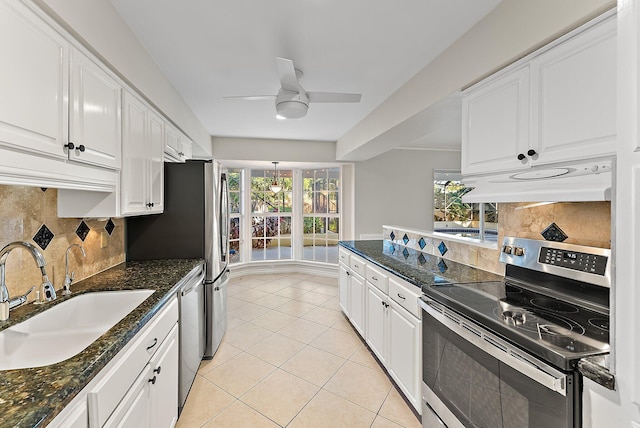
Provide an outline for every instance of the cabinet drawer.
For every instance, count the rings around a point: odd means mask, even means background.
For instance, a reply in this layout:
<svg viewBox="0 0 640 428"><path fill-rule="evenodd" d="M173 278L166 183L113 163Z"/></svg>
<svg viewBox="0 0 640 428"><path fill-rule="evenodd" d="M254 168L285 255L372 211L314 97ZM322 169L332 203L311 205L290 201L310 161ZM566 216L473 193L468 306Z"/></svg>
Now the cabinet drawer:
<svg viewBox="0 0 640 428"><path fill-rule="evenodd" d="M418 299L421 294L421 290L416 286L409 284L404 281L397 278L390 278L389 281L388 293L390 297L417 318L421 320L421 311L418 303Z"/></svg>
<svg viewBox="0 0 640 428"><path fill-rule="evenodd" d="M383 271L374 267L370 264L367 264L365 269L366 275L366 280L375 286L386 294L388 294L388 277L386 273L383 273Z"/></svg>
<svg viewBox="0 0 640 428"><path fill-rule="evenodd" d="M103 378L88 394L89 418L91 428L102 427L122 398L127 392L164 339L178 320L178 307L177 298L174 298L151 322L139 335L137 339L123 350L115 357Z"/></svg>
<svg viewBox="0 0 640 428"><path fill-rule="evenodd" d="M349 265L353 271L354 271L360 275L360 276L365 277L365 261L357 256L351 254L349 260Z"/></svg>
<svg viewBox="0 0 640 428"><path fill-rule="evenodd" d="M343 265L349 266L350 257L350 253L349 251L342 248L340 248L339 251L339 262L345 264Z"/></svg>

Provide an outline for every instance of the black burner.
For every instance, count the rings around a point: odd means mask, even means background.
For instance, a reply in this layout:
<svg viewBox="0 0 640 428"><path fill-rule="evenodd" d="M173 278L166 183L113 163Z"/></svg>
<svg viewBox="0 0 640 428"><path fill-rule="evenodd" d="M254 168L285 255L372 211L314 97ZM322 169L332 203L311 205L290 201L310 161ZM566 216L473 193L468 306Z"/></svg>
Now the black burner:
<svg viewBox="0 0 640 428"><path fill-rule="evenodd" d="M564 302L554 299L543 297L531 299L530 303L535 306L543 309L548 310L555 312L566 313L576 313L580 310L575 306L568 303Z"/></svg>
<svg viewBox="0 0 640 428"><path fill-rule="evenodd" d="M589 324L597 328L608 332L609 330L609 319L603 318L592 318L588 320Z"/></svg>

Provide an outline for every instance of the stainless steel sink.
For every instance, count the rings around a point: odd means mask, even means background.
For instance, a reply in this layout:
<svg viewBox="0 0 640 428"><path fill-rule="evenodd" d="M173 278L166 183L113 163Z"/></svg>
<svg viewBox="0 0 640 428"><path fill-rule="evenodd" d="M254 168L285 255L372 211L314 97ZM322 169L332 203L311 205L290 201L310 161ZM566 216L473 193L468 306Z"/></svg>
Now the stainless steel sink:
<svg viewBox="0 0 640 428"><path fill-rule="evenodd" d="M78 354L126 316L155 291L152 290L129 290L121 291L93 292L76 296L5 330L0 331L0 370L40 367L63 361Z"/></svg>

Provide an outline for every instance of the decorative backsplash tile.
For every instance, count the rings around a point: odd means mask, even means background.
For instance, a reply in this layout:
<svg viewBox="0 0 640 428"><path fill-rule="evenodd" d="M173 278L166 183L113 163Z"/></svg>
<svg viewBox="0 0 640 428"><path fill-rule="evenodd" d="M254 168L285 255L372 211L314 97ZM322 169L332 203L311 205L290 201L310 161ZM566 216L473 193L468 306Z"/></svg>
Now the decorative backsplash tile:
<svg viewBox="0 0 640 428"><path fill-rule="evenodd" d="M541 234L547 241L564 242L568 237L560 227L556 223L552 223L544 229Z"/></svg>
<svg viewBox="0 0 640 428"><path fill-rule="evenodd" d="M33 237L33 241L42 249L45 250L51 241L54 237L54 235L44 223Z"/></svg>
<svg viewBox="0 0 640 428"><path fill-rule="evenodd" d="M426 245L426 242L424 238L422 237L420 237L420 240L418 242L420 249L424 249Z"/></svg>
<svg viewBox="0 0 640 428"><path fill-rule="evenodd" d="M109 235L112 235L114 228L115 230L115 225L112 219L110 218L107 222L105 226L105 229Z"/></svg>
<svg viewBox="0 0 640 428"><path fill-rule="evenodd" d="M82 244L86 251L86 259L80 252L72 251L68 254L70 269L76 272L76 282L125 261L124 242L124 219L112 219L113 227L111 237L103 249L99 233L93 232L104 230L108 221L92 219L57 218L57 190L31 187L0 185L0 248L13 241L25 241L35 243L41 248L47 263L46 268L47 274L58 290L62 287L65 273L65 252L68 246L73 243ZM6 261L6 281L11 297L23 294L33 285L41 283L41 273L28 252L18 249L10 253ZM75 233L81 221L89 228L83 243ZM29 297L33 299L34 292ZM40 230L44 225L46 229Z"/></svg>
<svg viewBox="0 0 640 428"><path fill-rule="evenodd" d="M81 221L77 228L75 232L78 237L84 242L87 236L91 229L87 225L84 221Z"/></svg>
<svg viewBox="0 0 640 428"><path fill-rule="evenodd" d="M499 204L498 235L496 243L501 243L504 236L513 236L539 240L543 239L541 233L552 223L565 234L567 243L604 248L611 248L611 203L606 202L582 202L560 203L531 207L526 203L509 203ZM485 246L478 246L455 240L448 239L440 234L434 236L431 231L420 231L398 226L383 226L383 237L401 247L412 248L416 250L499 274L504 274L504 266L499 263L499 255L498 244L493 248Z"/></svg>
<svg viewBox="0 0 640 428"><path fill-rule="evenodd" d="M439 245L438 244L438 249L441 255L443 256L447 253L448 249L444 241L441 241Z"/></svg>

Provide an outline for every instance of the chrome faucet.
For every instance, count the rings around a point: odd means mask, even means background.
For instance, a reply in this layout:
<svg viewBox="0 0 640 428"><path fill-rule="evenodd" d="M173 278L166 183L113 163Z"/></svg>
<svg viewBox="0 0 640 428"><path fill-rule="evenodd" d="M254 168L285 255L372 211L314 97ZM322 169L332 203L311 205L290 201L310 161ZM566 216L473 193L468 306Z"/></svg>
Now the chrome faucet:
<svg viewBox="0 0 640 428"><path fill-rule="evenodd" d="M79 247L84 257L86 257L86 253L84 249L81 245L77 244L71 244L67 249L65 255L65 277L64 281L62 294L67 295L71 294L70 286L73 281L76 273L72 271L70 275L69 273L68 256L69 252L72 247Z"/></svg>
<svg viewBox="0 0 640 428"><path fill-rule="evenodd" d="M11 303L5 281L5 264L9 254L13 249L21 247L28 250L34 259L40 270L42 275L41 294L41 298L45 301L50 301L56 299L56 295L54 286L49 280L45 269L46 263L43 255L38 248L28 242L20 241L16 241L8 244L0 250L0 321L5 321L9 318L9 314Z"/></svg>

